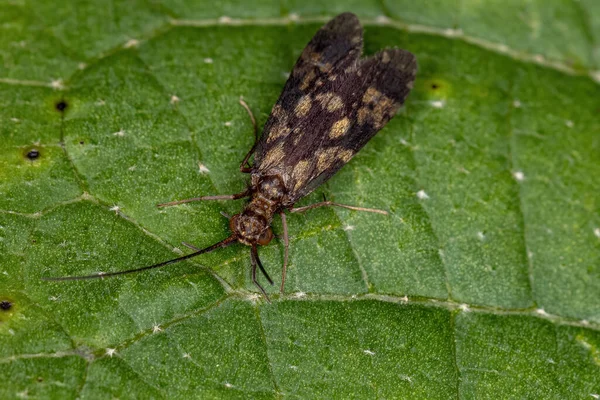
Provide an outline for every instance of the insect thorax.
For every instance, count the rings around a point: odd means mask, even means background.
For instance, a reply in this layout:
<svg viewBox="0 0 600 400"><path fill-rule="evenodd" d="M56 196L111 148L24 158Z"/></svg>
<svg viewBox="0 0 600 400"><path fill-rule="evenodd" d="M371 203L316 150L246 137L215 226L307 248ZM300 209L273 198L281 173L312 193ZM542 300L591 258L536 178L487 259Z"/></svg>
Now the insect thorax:
<svg viewBox="0 0 600 400"><path fill-rule="evenodd" d="M270 226L274 215L283 208L283 202L286 196L286 191L282 178L278 175L263 176L257 175L253 175L250 189L251 197L250 201L241 213L233 216L230 222L230 228L237 236L240 242L250 246L258 244L265 245L271 241L273 235Z"/></svg>

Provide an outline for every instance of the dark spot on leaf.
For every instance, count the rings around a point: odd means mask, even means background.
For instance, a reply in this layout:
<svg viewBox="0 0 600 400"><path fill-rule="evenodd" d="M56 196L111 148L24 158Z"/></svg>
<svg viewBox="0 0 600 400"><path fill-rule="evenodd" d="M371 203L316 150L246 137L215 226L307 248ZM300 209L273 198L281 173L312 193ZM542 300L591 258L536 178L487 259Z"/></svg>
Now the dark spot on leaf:
<svg viewBox="0 0 600 400"><path fill-rule="evenodd" d="M67 102L64 100L60 100L62 101L57 102L55 106L58 111L63 112L68 106Z"/></svg>
<svg viewBox="0 0 600 400"><path fill-rule="evenodd" d="M43 380L43 377L38 377L37 380L37 382L41 382L39 383L43 382L44 378Z"/></svg>
<svg viewBox="0 0 600 400"><path fill-rule="evenodd" d="M1 301L0 304L0 310L7 311L11 309L12 307L12 303L8 301Z"/></svg>
<svg viewBox="0 0 600 400"><path fill-rule="evenodd" d="M79 143L80 145L84 145L84 141L80 141Z"/></svg>
<svg viewBox="0 0 600 400"><path fill-rule="evenodd" d="M431 86L431 88L435 90L436 89L439 87L436 83L433 83Z"/></svg>
<svg viewBox="0 0 600 400"><path fill-rule="evenodd" d="M40 157L40 153L39 150L35 149L31 149L26 155L27 158L31 160L35 160Z"/></svg>

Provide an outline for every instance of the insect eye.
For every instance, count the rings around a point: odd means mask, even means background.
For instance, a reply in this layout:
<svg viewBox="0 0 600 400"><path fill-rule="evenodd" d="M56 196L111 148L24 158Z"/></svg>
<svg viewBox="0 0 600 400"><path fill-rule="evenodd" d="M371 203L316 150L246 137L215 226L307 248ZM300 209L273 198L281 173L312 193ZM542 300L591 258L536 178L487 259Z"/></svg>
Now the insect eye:
<svg viewBox="0 0 600 400"><path fill-rule="evenodd" d="M263 246L269 244L273 237L273 233L271 228L266 229L261 235L258 240L258 244Z"/></svg>

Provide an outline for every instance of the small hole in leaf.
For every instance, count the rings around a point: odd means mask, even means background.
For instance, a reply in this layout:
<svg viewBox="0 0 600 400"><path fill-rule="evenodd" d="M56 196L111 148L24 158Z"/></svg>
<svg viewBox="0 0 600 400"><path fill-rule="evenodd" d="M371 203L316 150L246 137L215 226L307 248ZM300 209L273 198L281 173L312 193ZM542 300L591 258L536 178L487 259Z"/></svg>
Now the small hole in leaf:
<svg viewBox="0 0 600 400"><path fill-rule="evenodd" d="M431 86L431 88L435 90L436 89L439 87L436 83L433 83Z"/></svg>
<svg viewBox="0 0 600 400"><path fill-rule="evenodd" d="M26 155L27 158L31 160L35 160L39 158L40 157L40 153L39 150L35 149L31 149Z"/></svg>
<svg viewBox="0 0 600 400"><path fill-rule="evenodd" d="M13 304L11 302L7 301L1 301L0 304L0 310L7 311L11 309Z"/></svg>
<svg viewBox="0 0 600 400"><path fill-rule="evenodd" d="M63 100L57 102L55 106L58 111L63 112L68 106L67 102Z"/></svg>
<svg viewBox="0 0 600 400"><path fill-rule="evenodd" d="M79 143L80 145L84 145L84 141L80 141Z"/></svg>
<svg viewBox="0 0 600 400"><path fill-rule="evenodd" d="M44 381L43 377L38 377L37 380L37 382L41 382L40 383Z"/></svg>

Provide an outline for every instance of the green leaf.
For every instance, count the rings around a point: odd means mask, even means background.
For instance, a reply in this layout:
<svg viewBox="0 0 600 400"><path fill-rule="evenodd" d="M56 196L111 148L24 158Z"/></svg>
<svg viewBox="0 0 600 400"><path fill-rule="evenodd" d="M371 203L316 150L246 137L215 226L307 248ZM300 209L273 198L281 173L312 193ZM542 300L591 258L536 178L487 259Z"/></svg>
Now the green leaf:
<svg viewBox="0 0 600 400"><path fill-rule="evenodd" d="M347 2L299 1L221 2L217 5L186 1L5 2L0 7L0 362L4 371L1 398L424 398L600 398L600 195L600 8L597 1L464 2L355 1ZM289 216L291 255L285 296L269 286L273 304L267 304L250 281L248 248L238 245L159 270L97 281L47 282L40 278L124 270L167 260L187 251L181 241L204 247L228 236L228 222L218 212L238 213L243 202L205 202L157 210L156 203L201 195L239 193L247 183L236 167L252 144L252 125L237 100L243 95L261 124L265 122L296 58L317 28L331 16L348 9L358 13L365 26L365 54L396 45L414 52L419 62L419 77L405 109L329 182L300 203L306 205L326 197L342 203L390 210L390 216L324 208ZM279 280L283 254L280 239L259 250L270 275Z"/></svg>

